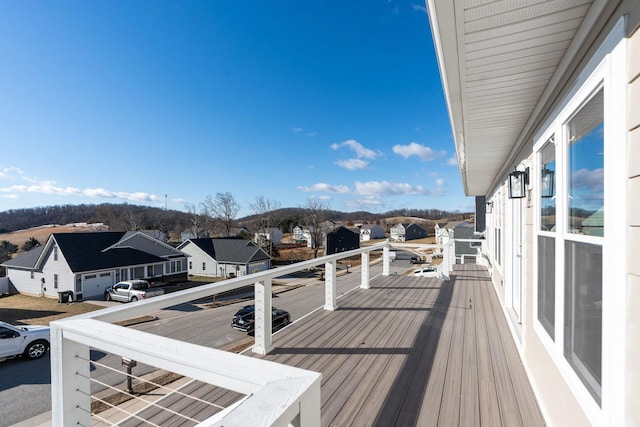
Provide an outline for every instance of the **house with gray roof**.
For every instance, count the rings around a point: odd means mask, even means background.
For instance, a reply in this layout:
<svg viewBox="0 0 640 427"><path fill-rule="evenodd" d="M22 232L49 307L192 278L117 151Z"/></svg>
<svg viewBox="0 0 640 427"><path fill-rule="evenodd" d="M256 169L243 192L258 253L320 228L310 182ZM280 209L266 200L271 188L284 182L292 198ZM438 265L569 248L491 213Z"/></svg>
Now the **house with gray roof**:
<svg viewBox="0 0 640 427"><path fill-rule="evenodd" d="M2 264L6 268L11 290L27 294L57 297L59 292L71 291L75 300L103 295L106 288L122 280L135 279L143 279L153 282L166 282L186 279L186 254L150 236L140 232L80 232L78 233L53 233L45 244Z"/></svg>
<svg viewBox="0 0 640 427"><path fill-rule="evenodd" d="M188 270L189 275L216 277L237 277L271 269L271 258L266 252L253 242L248 240L232 238L198 238L188 240L179 245L178 249L189 255Z"/></svg>

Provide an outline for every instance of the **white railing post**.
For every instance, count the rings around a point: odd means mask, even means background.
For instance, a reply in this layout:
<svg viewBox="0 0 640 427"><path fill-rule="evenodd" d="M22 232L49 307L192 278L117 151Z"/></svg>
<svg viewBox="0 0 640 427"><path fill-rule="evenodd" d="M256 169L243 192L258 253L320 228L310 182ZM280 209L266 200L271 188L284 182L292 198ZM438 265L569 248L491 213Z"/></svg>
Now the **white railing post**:
<svg viewBox="0 0 640 427"><path fill-rule="evenodd" d="M325 263L325 303L324 308L325 310L334 311L337 309L336 272L336 262L337 261L333 260Z"/></svg>
<svg viewBox="0 0 640 427"><path fill-rule="evenodd" d="M383 270L382 275L387 277L390 273L390 244L389 246L388 244L384 246L383 251Z"/></svg>
<svg viewBox="0 0 640 427"><path fill-rule="evenodd" d="M361 255L361 281L360 288L365 289L370 289L369 276L369 252L363 252Z"/></svg>
<svg viewBox="0 0 640 427"><path fill-rule="evenodd" d="M321 375L316 380L308 389L300 399L300 412L298 417L297 417L301 427L320 427L321 415Z"/></svg>
<svg viewBox="0 0 640 427"><path fill-rule="evenodd" d="M91 405L89 347L76 342L64 339L62 329L53 322L50 329L51 343L50 351L51 363L52 425L61 426L91 425Z"/></svg>
<svg viewBox="0 0 640 427"><path fill-rule="evenodd" d="M452 249L455 245L455 240L449 239L443 246L443 259L441 265L441 271L442 279L446 281L450 280L450 272L452 268L452 263L451 265L452 257ZM454 258L456 256L453 254Z"/></svg>
<svg viewBox="0 0 640 427"><path fill-rule="evenodd" d="M255 328L254 332L255 338L255 342L252 351L259 354L265 355L273 350L272 337L272 278L266 278L263 280L255 283L255 303L254 322Z"/></svg>

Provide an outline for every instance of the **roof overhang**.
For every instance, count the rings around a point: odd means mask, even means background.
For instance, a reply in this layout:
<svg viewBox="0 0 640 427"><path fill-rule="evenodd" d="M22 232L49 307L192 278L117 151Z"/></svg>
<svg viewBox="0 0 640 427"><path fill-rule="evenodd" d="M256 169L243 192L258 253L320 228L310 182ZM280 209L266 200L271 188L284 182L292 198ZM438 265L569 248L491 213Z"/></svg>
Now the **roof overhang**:
<svg viewBox="0 0 640 427"><path fill-rule="evenodd" d="M487 195L524 156L531 151L533 135L545 118L566 92L589 51L593 51L598 40L606 30L620 5L627 1L587 0L488 1L478 0L426 0L445 97L450 117L459 168L465 193L472 196Z"/></svg>

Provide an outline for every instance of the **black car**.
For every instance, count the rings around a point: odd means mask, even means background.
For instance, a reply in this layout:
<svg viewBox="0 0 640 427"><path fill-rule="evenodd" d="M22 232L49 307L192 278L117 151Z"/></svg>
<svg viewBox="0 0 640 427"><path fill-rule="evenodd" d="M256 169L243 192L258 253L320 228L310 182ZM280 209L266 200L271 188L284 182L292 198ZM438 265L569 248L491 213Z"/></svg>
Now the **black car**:
<svg viewBox="0 0 640 427"><path fill-rule="evenodd" d="M422 263L422 259L417 256L411 256L410 261L411 264L418 264Z"/></svg>
<svg viewBox="0 0 640 427"><path fill-rule="evenodd" d="M249 333L253 333L255 326L254 315L255 309L254 305L242 307L238 312L236 312L232 320L231 325L234 328ZM290 315L287 311L273 307L272 310L272 329L277 330L289 324L290 322Z"/></svg>

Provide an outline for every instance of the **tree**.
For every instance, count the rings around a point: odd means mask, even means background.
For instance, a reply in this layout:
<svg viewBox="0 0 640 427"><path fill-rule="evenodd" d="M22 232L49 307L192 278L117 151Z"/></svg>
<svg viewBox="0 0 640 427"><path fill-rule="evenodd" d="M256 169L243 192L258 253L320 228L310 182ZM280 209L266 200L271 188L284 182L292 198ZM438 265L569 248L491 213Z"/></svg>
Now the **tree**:
<svg viewBox="0 0 640 427"><path fill-rule="evenodd" d="M196 205L192 203L193 204L186 204L185 207L190 216L188 231L193 238L208 237L208 231L203 228L202 224L203 222L202 215L198 214L197 210Z"/></svg>
<svg viewBox="0 0 640 427"><path fill-rule="evenodd" d="M36 238L32 237L24 243L22 247L23 252L24 251L29 251L32 249L41 245L39 241Z"/></svg>
<svg viewBox="0 0 640 427"><path fill-rule="evenodd" d="M267 199L261 195L256 197L255 201L249 205L251 211L259 217L253 222L254 226L252 231L259 236L256 243L258 243L269 255L273 255L273 243L272 235L269 235L278 225L280 221L274 216L274 211L280 208L280 203L274 200ZM268 234L270 238L265 238Z"/></svg>
<svg viewBox="0 0 640 427"><path fill-rule="evenodd" d="M214 198L209 194L201 205L204 215L213 219L222 230L224 236L226 237L230 236L233 222L240 209L240 206L230 192L217 192Z"/></svg>
<svg viewBox="0 0 640 427"><path fill-rule="evenodd" d="M314 251L314 258L317 257L318 250L322 244L326 232L329 231L326 224L329 218L329 203L322 200L314 198L308 198L307 203L304 208L305 210L304 216L305 224L308 227L311 238L311 246Z"/></svg>
<svg viewBox="0 0 640 427"><path fill-rule="evenodd" d="M14 253L18 250L18 246L6 240L4 240L0 242L0 248L5 250L8 253Z"/></svg>

